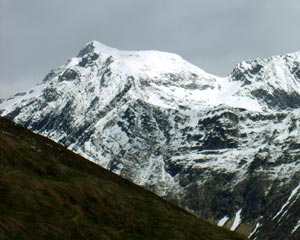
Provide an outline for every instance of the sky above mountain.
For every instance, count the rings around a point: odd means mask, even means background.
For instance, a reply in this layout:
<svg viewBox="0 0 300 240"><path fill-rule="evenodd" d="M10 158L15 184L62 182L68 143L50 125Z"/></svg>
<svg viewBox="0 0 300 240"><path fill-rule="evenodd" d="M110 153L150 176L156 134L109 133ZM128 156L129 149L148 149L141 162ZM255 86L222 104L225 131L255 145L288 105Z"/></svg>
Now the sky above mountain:
<svg viewBox="0 0 300 240"><path fill-rule="evenodd" d="M28 89L42 80L49 70L65 63L66 59L76 55L81 47L90 40L96 40L113 47L129 50L156 50L172 52L177 54L208 72L222 76L228 75L234 66L240 61L257 57L266 57L300 50L299 45L300 40L299 21L300 4L298 0L275 0L271 1L263 0L229 0L225 1L215 0L189 0L185 1L173 0L154 0L150 1L132 0L87 0L83 1L61 0L26 0L0 0L0 98L7 97L17 91Z"/></svg>

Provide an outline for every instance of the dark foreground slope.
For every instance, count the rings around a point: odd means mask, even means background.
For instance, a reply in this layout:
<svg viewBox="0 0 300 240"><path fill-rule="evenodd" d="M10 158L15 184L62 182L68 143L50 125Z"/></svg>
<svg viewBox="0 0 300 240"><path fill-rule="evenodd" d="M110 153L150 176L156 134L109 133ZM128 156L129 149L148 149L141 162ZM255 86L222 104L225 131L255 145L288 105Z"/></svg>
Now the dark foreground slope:
<svg viewBox="0 0 300 240"><path fill-rule="evenodd" d="M168 203L152 193L143 189L88 161L57 144L45 138L35 134L3 118L0 118L0 229L0 239L211 239L243 239L233 233L198 219L189 213L175 206Z"/></svg>

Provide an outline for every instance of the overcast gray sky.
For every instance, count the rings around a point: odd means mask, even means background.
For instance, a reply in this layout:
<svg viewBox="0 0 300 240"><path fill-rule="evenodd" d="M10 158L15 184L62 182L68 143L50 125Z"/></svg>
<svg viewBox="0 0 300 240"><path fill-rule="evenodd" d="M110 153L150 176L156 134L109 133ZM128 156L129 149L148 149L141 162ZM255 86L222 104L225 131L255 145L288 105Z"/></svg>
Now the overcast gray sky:
<svg viewBox="0 0 300 240"><path fill-rule="evenodd" d="M4 98L21 90L25 90L42 81L43 77L53 68L60 66L69 58L76 55L86 42L96 40L113 47L129 50L158 50L176 53L208 72L222 76L229 74L238 61L286 53L300 50L300 0L294 0L127 0L0 0L0 97Z"/></svg>

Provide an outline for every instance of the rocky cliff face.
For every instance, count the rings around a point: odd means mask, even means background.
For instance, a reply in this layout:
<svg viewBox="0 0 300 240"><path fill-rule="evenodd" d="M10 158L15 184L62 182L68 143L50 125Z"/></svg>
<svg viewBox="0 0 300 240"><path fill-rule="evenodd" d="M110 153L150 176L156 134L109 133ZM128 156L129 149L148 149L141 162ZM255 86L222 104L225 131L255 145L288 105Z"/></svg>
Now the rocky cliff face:
<svg viewBox="0 0 300 240"><path fill-rule="evenodd" d="M28 91L17 95L0 103L1 114L39 133L49 137L101 165L147 188L206 219L245 234L252 239L299 239L300 231L300 52L264 59L243 62L238 65L228 77L222 78L211 75L185 61L177 55L153 51L135 52L120 51L95 42L90 42L82 49L77 57L69 60L66 65L51 71L39 85Z"/></svg>

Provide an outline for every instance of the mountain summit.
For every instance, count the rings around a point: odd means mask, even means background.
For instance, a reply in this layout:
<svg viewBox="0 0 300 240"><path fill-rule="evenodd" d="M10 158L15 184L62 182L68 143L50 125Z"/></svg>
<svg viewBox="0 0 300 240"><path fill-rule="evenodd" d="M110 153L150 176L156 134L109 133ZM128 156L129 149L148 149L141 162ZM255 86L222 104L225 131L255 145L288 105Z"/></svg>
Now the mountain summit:
<svg viewBox="0 0 300 240"><path fill-rule="evenodd" d="M166 199L183 207L206 219L255 239L298 239L299 235L300 197L300 119L300 52L280 56L243 62L237 65L229 76L222 78L209 74L174 54L151 51L119 51L94 41L87 44L78 55L59 68L51 71L40 84L28 91L16 95L0 103L0 114L62 144L72 150L116 173L155 192Z"/></svg>

